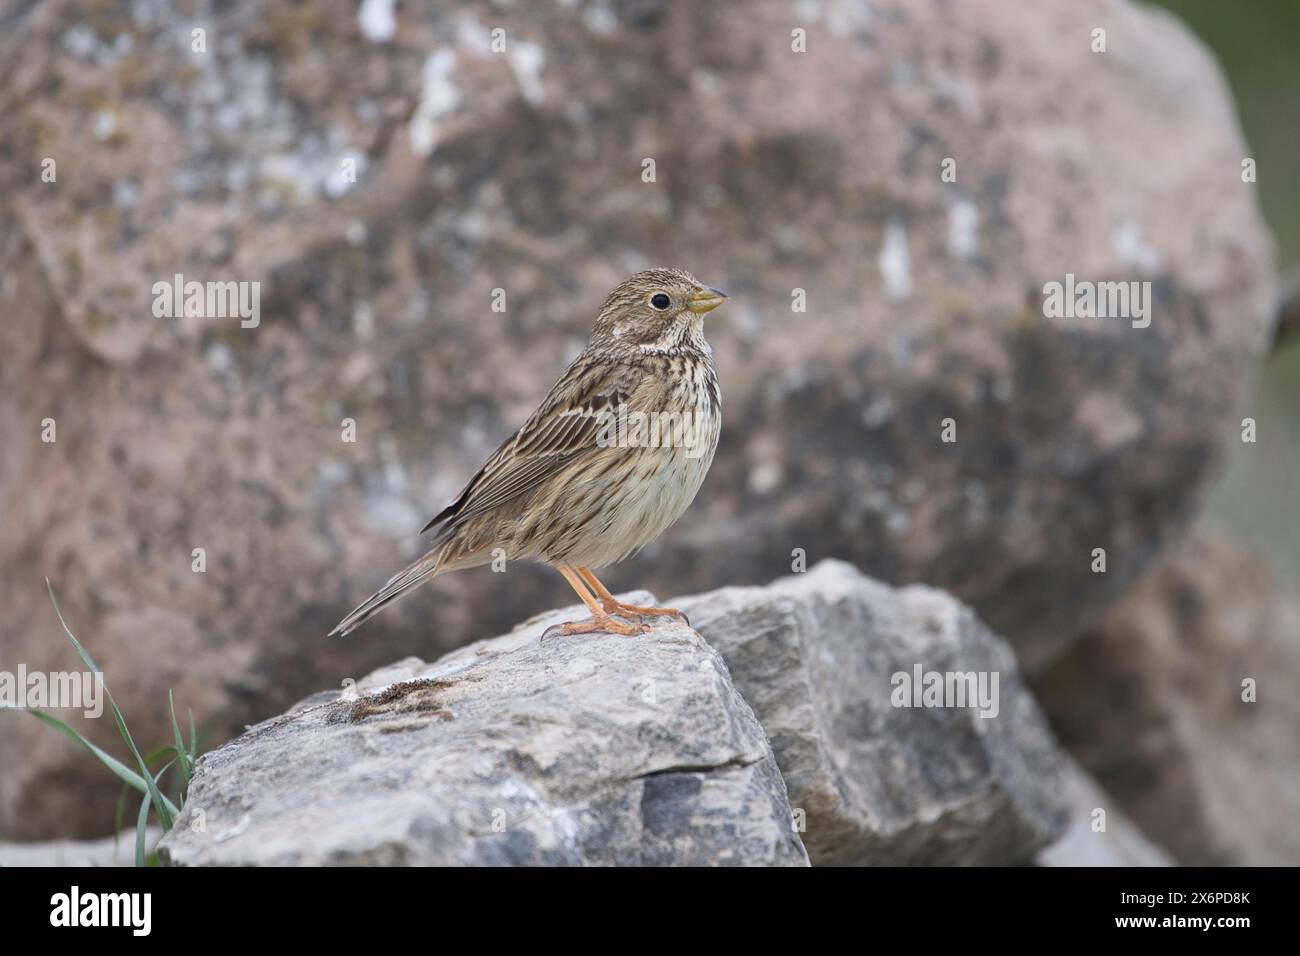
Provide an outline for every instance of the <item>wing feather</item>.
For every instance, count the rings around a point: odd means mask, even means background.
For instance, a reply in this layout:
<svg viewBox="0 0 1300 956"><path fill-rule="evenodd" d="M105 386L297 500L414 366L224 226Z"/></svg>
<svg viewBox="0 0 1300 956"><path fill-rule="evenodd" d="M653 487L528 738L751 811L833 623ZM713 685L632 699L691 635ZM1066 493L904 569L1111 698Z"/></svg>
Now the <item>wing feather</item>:
<svg viewBox="0 0 1300 956"><path fill-rule="evenodd" d="M640 368L590 361L584 354L569 367L528 421L499 447L451 505L429 522L424 531L440 524L439 537L448 536L462 522L500 506L531 491L572 462L596 451L605 414L616 413L619 405L626 403L644 378Z"/></svg>

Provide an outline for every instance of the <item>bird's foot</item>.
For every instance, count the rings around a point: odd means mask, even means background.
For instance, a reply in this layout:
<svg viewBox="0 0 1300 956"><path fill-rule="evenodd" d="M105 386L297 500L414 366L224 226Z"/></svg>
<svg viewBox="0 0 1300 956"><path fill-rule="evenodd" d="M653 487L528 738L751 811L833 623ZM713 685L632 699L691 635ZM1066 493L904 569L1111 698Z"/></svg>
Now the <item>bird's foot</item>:
<svg viewBox="0 0 1300 956"><path fill-rule="evenodd" d="M541 636L542 640L554 635L570 635L592 633L609 633L627 636L633 636L650 631L649 626L642 623L633 624L617 620L607 614L594 615L590 621L574 622L553 625L545 630Z"/></svg>
<svg viewBox="0 0 1300 956"><path fill-rule="evenodd" d="M620 602L606 602L603 606L606 613L642 620L655 617L671 617L679 620L688 626L690 625L689 619L685 613L675 608L628 605Z"/></svg>

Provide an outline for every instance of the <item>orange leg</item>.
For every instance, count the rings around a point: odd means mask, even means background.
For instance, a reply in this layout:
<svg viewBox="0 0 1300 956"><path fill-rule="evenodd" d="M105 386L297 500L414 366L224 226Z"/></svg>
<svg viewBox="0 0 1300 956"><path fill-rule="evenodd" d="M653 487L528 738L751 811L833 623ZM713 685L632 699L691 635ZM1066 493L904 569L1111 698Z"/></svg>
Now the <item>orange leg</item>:
<svg viewBox="0 0 1300 956"><path fill-rule="evenodd" d="M556 568L565 578L591 612L592 621L567 623L558 626L560 633L567 635L587 633L611 633L629 636L644 633L647 628L643 625L635 625L614 619L597 601L583 584L583 580L571 566L557 563Z"/></svg>
<svg viewBox="0 0 1300 956"><path fill-rule="evenodd" d="M594 591L606 613L640 617L676 617L688 623L686 615L679 610L667 607L648 607L623 604L600 582L589 568L580 567L576 570L582 578Z"/></svg>

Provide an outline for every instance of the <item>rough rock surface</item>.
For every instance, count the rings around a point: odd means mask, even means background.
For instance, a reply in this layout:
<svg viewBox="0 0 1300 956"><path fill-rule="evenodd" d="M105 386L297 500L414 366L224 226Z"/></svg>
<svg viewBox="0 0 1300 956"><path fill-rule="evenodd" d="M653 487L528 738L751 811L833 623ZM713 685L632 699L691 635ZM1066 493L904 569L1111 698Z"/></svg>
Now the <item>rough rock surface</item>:
<svg viewBox="0 0 1300 956"><path fill-rule="evenodd" d="M343 700L336 691L317 695L202 758L181 818L159 848L171 864L807 865L781 778L758 720L730 683L722 658L685 624L665 623L638 639L605 634L538 639L549 624L584 615L578 606L537 618L503 637L470 645L430 665L411 658L368 675Z"/></svg>
<svg viewBox="0 0 1300 956"><path fill-rule="evenodd" d="M532 620L504 637L475 644L428 665L411 658L368 676L343 700L336 691L318 695L203 757L181 821L159 847L165 860L179 864L372 863L639 863L1024 864L1059 836L1066 822L1061 756L1018 676L1011 652L952 597L919 586L896 590L865 578L845 562L826 563L765 588L729 588L679 601L700 631L669 621L642 638L539 636L548 624L583 614L577 606ZM893 673L925 670L998 672L997 715L982 719L973 708L901 708L891 703Z"/></svg>
<svg viewBox="0 0 1300 956"><path fill-rule="evenodd" d="M962 604L943 592L917 585L895 590L865 577L846 563L826 560L807 572L774 581L769 587L733 588L672 602L689 614L693 625L723 655L736 686L753 708L769 737L796 811L804 811L803 841L814 864L971 865L1027 862L1065 826L1067 811L1060 795L1062 762L1051 733L1022 682L1012 652ZM914 675L917 664L925 671L998 675L991 716L981 717L973 699L968 707L897 707L894 674Z"/></svg>
<svg viewBox="0 0 1300 956"><path fill-rule="evenodd" d="M1199 530L1168 555L1105 620L1089 632L1033 686L1062 742L1149 837L1186 865L1300 865L1300 785L1300 696L1300 596L1281 586L1257 556L1212 532ZM1243 680L1255 681L1255 703L1243 701Z"/></svg>
<svg viewBox="0 0 1300 956"><path fill-rule="evenodd" d="M401 4L391 39L360 29L355 1L96 5L60 0L10 9L0 36L0 345L0 656L46 670L67 665L41 585L51 575L73 623L93 646L141 738L167 740L166 689L199 714L211 743L344 673L361 674L436 634L443 650L553 604L565 585L547 571L513 567L508 588L487 572L438 581L346 644L323 645L318 636L419 548L415 530L529 412L586 334L599 299L632 269L660 262L684 265L734 296L711 329L727 407L722 446L694 517L614 580L672 593L783 574L793 549L848 558L889 582L928 581L969 602L1037 668L1084 614L1118 595L1188 511L1225 438L1242 377L1265 340L1272 254L1249 187L1236 175L1244 150L1224 86L1207 53L1167 15L1124 1L1039 0L1006 17L1002 0L793 4L628 2ZM98 766L31 723L1 741L0 835L102 834L111 822L115 788L62 784L101 779ZM1040 290L1065 276L1154 282L1153 323L1043 319ZM187 280L261 282L259 327L230 318L154 318L153 285L180 272ZM1107 54L1090 52L1090 32L1103 19L1111 35ZM1090 550L1108 547L1112 574L1090 574ZM507 53L490 51L491 27L507 30ZM107 746L115 732L105 723L82 729ZM808 52L791 52L793 27L807 30ZM943 419L955 419L958 442L940 442ZM44 418L57 421L57 443L40 441ZM493 289L506 290L507 312L491 312ZM192 572L193 548L206 550L206 573ZM356 420L356 443L341 441L343 419ZM955 159L957 182L941 181L943 159ZM793 289L806 292L807 312L791 312ZM644 158L656 159L656 182L641 181ZM44 158L56 161L57 182L41 181Z"/></svg>

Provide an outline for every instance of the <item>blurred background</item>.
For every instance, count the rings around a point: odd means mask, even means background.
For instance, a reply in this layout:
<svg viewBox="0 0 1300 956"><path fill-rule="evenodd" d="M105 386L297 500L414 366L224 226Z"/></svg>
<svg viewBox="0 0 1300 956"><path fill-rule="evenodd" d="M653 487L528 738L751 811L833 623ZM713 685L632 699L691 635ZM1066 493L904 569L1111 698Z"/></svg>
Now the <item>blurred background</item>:
<svg viewBox="0 0 1300 956"><path fill-rule="evenodd" d="M95 656L139 739L169 740L167 692L196 713L205 750L308 695L410 654L428 659L572 599L558 574L525 565L441 577L343 642L323 639L341 615L422 550L417 532L529 412L584 341L603 295L634 270L679 265L732 296L710 320L727 421L716 462L690 514L655 545L608 575L614 589L650 588L662 599L730 584L760 584L791 572L794 555L843 558L890 584L921 582L952 591L1008 641L1062 744L1171 858L1184 863L1300 863L1300 694L1300 345L1275 333L1280 298L1300 262L1299 6L1285 0L1249 4L967 0L565 0L556 4L156 1L0 3L0 381L0 671L77 669L44 590L48 576L70 625ZM84 751L33 720L0 720L0 840L98 837L112 830L118 786ZM1067 277L1151 283L1152 324L1044 317L1043 285ZM155 289L175 278L257 287L259 315L159 315ZM120 749L111 722L68 719L93 741ZM1242 703L1242 680L1260 681L1258 702ZM1257 418L1257 442L1241 441L1245 415Z"/></svg>
<svg viewBox="0 0 1300 956"><path fill-rule="evenodd" d="M1274 171L1259 178L1260 208L1276 239L1278 267L1286 290L1294 294L1300 282L1300 142L1300 124L1295 123L1300 73L1300 3L1270 0L1252 6L1249 17L1209 0L1166 0L1161 5L1179 15L1210 47L1225 72L1246 138L1259 158ZM1237 449L1209 498L1206 521L1261 550L1279 573L1300 588L1300 507L1296 507L1295 489L1300 486L1300 338L1281 343L1263 366L1247 412L1277 436L1267 449Z"/></svg>

